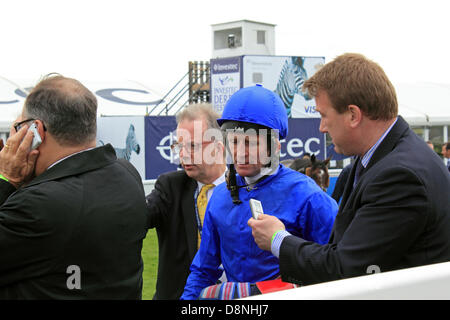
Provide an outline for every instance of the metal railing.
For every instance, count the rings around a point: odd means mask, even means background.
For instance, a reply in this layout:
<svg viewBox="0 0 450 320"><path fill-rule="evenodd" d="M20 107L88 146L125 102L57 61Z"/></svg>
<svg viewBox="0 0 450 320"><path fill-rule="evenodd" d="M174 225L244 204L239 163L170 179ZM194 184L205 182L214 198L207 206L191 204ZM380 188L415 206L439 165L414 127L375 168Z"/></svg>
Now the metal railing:
<svg viewBox="0 0 450 320"><path fill-rule="evenodd" d="M210 75L209 62L199 61L201 62L194 61L196 62L189 62L189 69L165 95L161 100L161 102L156 105L147 113L154 116L171 115L175 115L190 103L209 102L209 90Z"/></svg>

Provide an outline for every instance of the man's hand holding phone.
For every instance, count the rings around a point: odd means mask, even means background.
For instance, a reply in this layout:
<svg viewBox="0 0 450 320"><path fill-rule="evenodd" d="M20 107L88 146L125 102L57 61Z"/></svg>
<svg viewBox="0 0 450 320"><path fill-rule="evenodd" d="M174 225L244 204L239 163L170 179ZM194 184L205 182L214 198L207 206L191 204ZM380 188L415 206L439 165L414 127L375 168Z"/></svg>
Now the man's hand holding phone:
<svg viewBox="0 0 450 320"><path fill-rule="evenodd" d="M0 174L3 180L7 181L17 188L25 182L31 180L34 174L34 169L37 158L39 154L38 150L30 150L32 145L33 139L38 130L29 130L29 126L25 125L20 128L19 132L15 132L14 128L11 128L9 137L0 153Z"/></svg>

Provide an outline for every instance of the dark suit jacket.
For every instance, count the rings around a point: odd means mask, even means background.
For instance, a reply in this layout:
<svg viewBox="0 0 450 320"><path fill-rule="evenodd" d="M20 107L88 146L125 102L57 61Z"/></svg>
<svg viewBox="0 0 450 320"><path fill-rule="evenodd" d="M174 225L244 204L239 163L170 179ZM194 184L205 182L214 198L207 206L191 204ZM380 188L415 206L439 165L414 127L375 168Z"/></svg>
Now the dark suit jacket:
<svg viewBox="0 0 450 320"><path fill-rule="evenodd" d="M356 166L352 169L334 225L329 244L321 246L293 236L285 237L280 249L280 269L283 281L310 284L367 274L368 266L377 265L381 272L441 262L450 261L450 177L440 158L411 130L400 116L397 122L376 150L354 189L352 187Z"/></svg>
<svg viewBox="0 0 450 320"><path fill-rule="evenodd" d="M198 230L194 202L194 194L197 187L197 181L187 176L184 170L163 174L157 179L154 190L147 196L148 216L148 228L156 228L158 237L159 247L159 260L157 281L154 299L179 299L183 292L191 263L197 251Z"/></svg>
<svg viewBox="0 0 450 320"><path fill-rule="evenodd" d="M338 204L344 192L345 186L353 166L353 162L343 168L336 182L335 187L331 196Z"/></svg>
<svg viewBox="0 0 450 320"><path fill-rule="evenodd" d="M0 299L141 299L143 265L141 255L142 241L146 233L146 205L142 181L134 167L126 161L118 161L110 144L74 155L55 165L16 191L8 182L0 180ZM81 289L73 289L77 276L80 281ZM78 266L79 273L72 270L70 266Z"/></svg>

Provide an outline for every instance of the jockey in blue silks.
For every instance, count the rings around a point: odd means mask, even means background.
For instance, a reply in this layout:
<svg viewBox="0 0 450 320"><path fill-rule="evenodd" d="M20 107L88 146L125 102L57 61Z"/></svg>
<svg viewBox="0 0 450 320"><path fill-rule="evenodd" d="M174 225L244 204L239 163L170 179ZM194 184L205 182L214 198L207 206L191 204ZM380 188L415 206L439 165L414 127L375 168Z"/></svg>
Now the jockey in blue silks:
<svg viewBox="0 0 450 320"><path fill-rule="evenodd" d="M229 282L234 282L237 286L228 286L223 299L246 296L236 293L240 287L237 283L254 283L279 278L279 261L272 253L258 248L252 236L252 229L246 224L252 216L249 204L251 198L261 201L265 213L277 216L285 224L287 232L324 245L328 240L338 208L336 202L319 188L313 180L302 174L287 168L279 163L280 140L286 138L288 131L288 121L285 108L279 96L258 85L241 89L230 97L218 122L225 135L226 145L233 162L230 166L227 182L217 186L208 204L205 215L201 245L192 263L182 299L197 299L204 288L215 284L222 274L218 267L222 264Z"/></svg>

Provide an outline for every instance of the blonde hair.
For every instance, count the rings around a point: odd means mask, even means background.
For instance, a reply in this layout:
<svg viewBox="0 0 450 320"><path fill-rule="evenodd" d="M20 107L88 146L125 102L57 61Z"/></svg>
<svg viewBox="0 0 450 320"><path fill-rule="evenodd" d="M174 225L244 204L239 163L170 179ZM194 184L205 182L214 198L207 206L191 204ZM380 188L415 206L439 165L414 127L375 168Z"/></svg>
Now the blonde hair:
<svg viewBox="0 0 450 320"><path fill-rule="evenodd" d="M179 113L176 116L176 120L177 124L184 120L195 120L204 117L206 121L207 126L208 130L210 128L221 129L217 123L217 119L221 116L214 111L211 104L207 103L200 103L198 104L190 104Z"/></svg>

